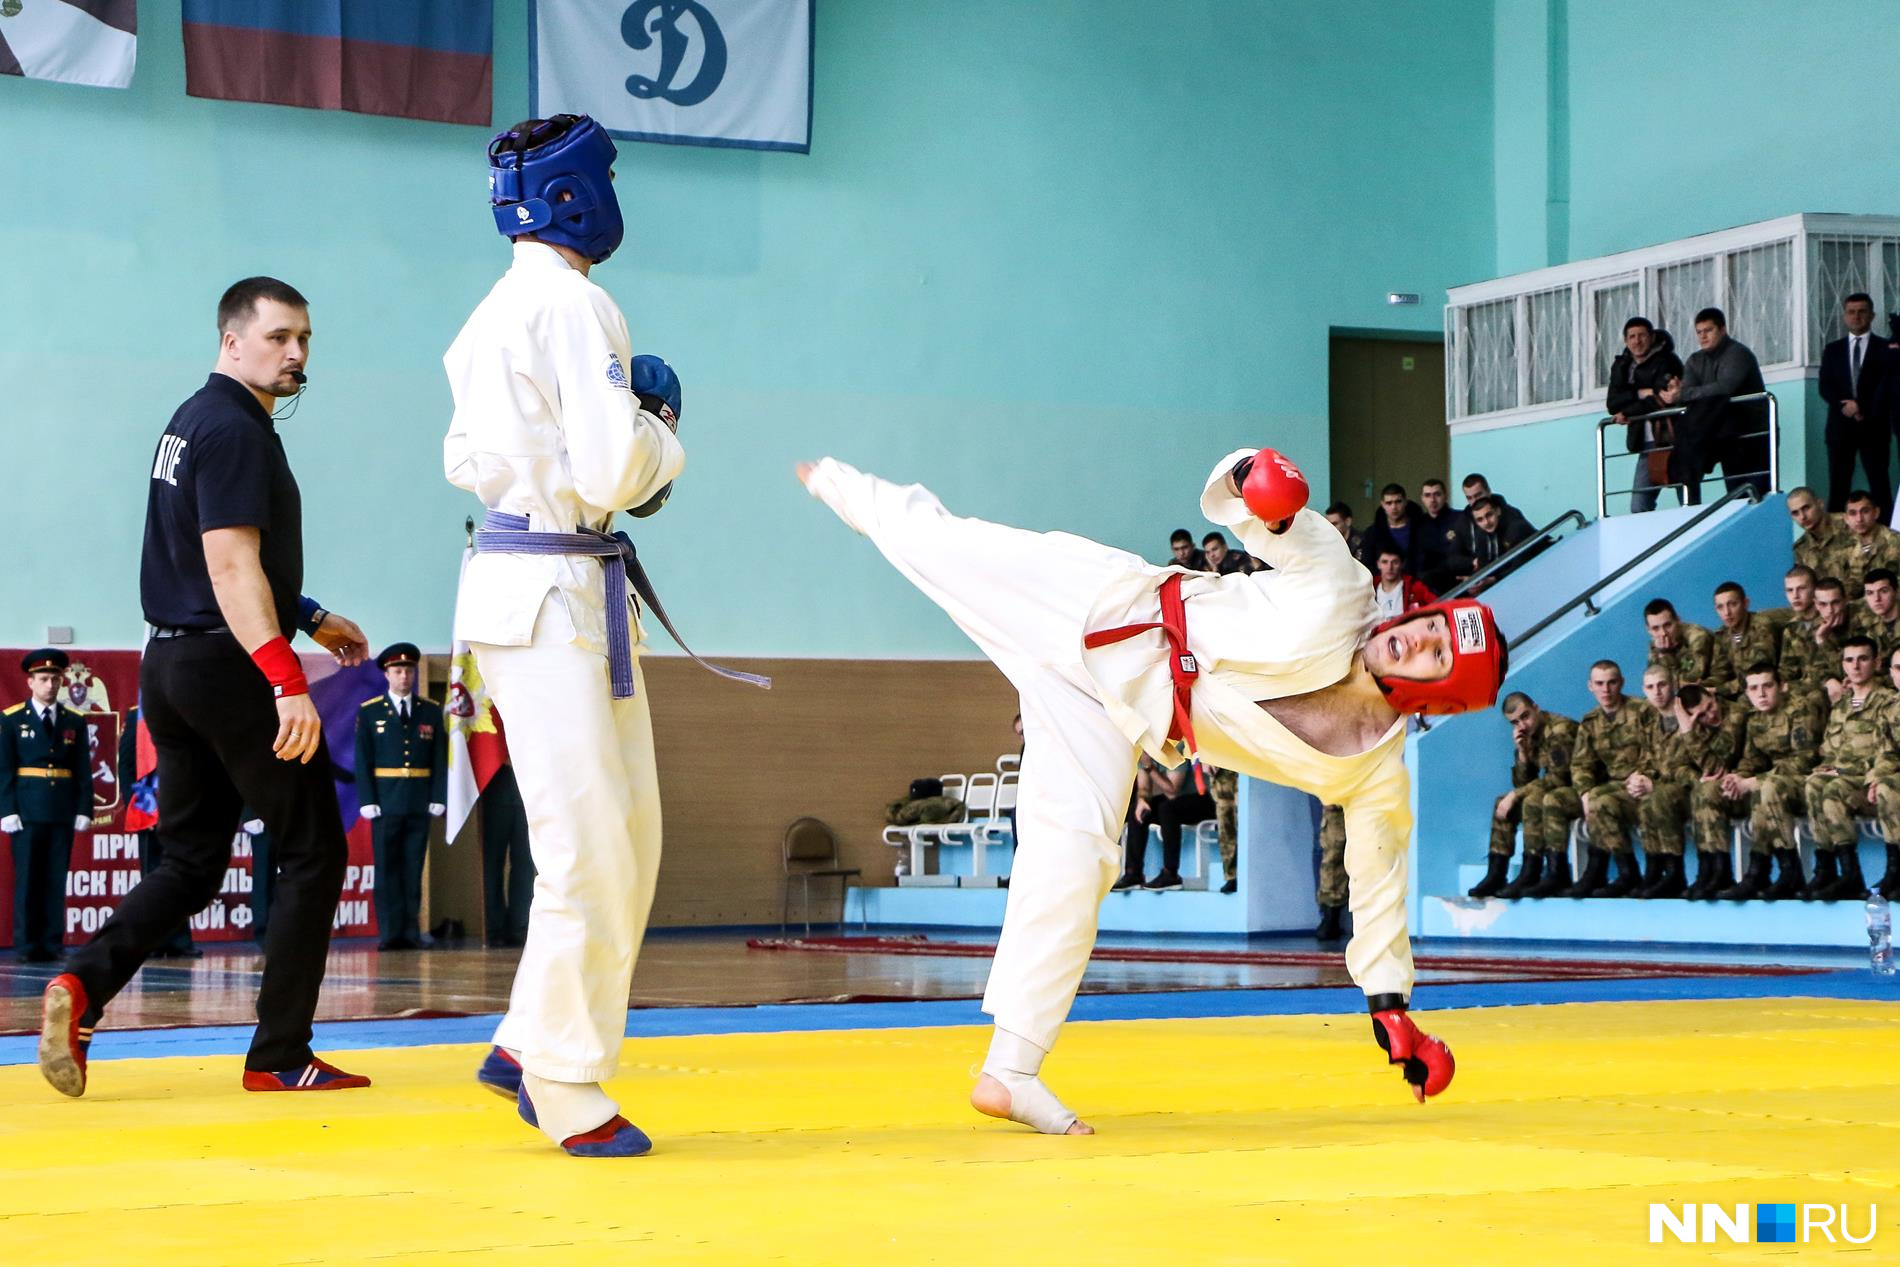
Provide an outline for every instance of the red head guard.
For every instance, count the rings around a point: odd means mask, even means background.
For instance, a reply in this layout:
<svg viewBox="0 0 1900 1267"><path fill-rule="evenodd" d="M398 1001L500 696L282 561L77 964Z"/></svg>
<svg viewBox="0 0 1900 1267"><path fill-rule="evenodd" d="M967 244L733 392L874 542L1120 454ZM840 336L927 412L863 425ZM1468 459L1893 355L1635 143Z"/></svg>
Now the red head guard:
<svg viewBox="0 0 1900 1267"><path fill-rule="evenodd" d="M1429 681L1392 677L1374 677L1391 705L1401 713L1455 714L1492 707L1508 669L1507 648L1490 607L1474 599L1462 598L1423 606L1378 625L1372 632L1373 637L1401 624L1435 615L1444 616L1451 636L1452 666L1447 676Z"/></svg>

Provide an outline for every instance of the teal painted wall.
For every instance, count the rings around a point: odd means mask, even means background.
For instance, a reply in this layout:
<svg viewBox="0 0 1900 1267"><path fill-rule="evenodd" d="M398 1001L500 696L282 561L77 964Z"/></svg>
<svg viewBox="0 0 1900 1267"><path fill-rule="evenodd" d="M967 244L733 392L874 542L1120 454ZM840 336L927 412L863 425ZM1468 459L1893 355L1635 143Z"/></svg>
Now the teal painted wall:
<svg viewBox="0 0 1900 1267"><path fill-rule="evenodd" d="M1365 9L1189 0L1162 13L1134 0L1022 4L991 0L820 0L814 151L809 157L627 144L619 170L634 236L598 276L626 308L637 346L671 358L684 378L688 473L665 514L639 530L644 552L683 627L704 650L728 653L895 656L971 654L961 636L791 482L792 461L825 452L937 488L955 508L1042 527L1066 527L1159 557L1169 528L1189 522L1210 459L1239 443L1273 440L1298 455L1326 486L1327 332L1333 325L1438 328L1437 308L1387 309L1388 289L1437 294L1495 270L1491 8L1449 0ZM11 166L34 192L12 203L0 264L0 372L11 447L35 443L37 479L12 480L12 522L46 528L42 548L15 548L0 575L0 643L35 641L46 623L73 624L86 645L137 643L136 562L149 454L166 417L211 367L216 295L236 276L268 271L300 285L314 302L313 388L285 434L306 492L310 589L384 639L445 645L466 498L442 482L438 449L449 406L438 357L507 259L483 207L482 129L186 98L175 0L146 0L136 85L124 93L0 79ZM502 123L526 113L525 0L497 0L496 117Z"/></svg>

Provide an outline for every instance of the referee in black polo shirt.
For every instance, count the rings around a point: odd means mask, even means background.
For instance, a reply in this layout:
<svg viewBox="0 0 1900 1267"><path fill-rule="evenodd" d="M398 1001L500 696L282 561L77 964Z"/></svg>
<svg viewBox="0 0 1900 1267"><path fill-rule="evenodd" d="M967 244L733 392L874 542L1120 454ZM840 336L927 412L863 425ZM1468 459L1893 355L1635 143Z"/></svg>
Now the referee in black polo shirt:
<svg viewBox="0 0 1900 1267"><path fill-rule="evenodd" d="M158 443L151 472L140 580L144 617L153 628L141 666L141 703L157 755L161 860L46 991L39 1055L41 1072L57 1090L74 1097L86 1089L86 1046L103 1009L183 920L207 907L222 885L242 807L250 805L275 839L278 874L257 1007L258 1023L245 1063L243 1086L254 1091L341 1089L369 1084L316 1058L310 1046L313 1019L346 864L346 844L320 721L289 639L301 628L345 664L360 663L367 649L361 629L302 596L301 497L271 416L276 401L300 391L311 333L305 297L284 282L259 277L237 282L218 306L219 358L205 386L178 408Z"/></svg>

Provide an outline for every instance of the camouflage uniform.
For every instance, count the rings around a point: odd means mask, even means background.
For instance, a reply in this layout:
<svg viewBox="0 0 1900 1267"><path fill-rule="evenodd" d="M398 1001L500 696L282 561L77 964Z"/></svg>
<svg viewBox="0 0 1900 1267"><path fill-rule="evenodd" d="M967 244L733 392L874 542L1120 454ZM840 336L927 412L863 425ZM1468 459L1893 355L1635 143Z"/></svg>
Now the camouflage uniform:
<svg viewBox="0 0 1900 1267"><path fill-rule="evenodd" d="M1882 677L1886 676L1885 671L1894 648L1900 645L1900 620L1882 622L1863 601L1852 606L1849 622L1852 632L1867 636L1876 642L1876 662Z"/></svg>
<svg viewBox="0 0 1900 1267"><path fill-rule="evenodd" d="M1791 693L1803 694L1826 704L1825 681L1841 677L1841 644L1852 631L1845 626L1828 634L1818 643L1812 625L1796 621L1785 633L1779 666L1782 679Z"/></svg>
<svg viewBox="0 0 1900 1267"><path fill-rule="evenodd" d="M1893 692L1876 684L1857 706L1849 692L1832 706L1821 745L1818 765L1834 769L1834 774L1810 773L1805 782L1805 799L1810 827L1819 848L1838 849L1854 845L1859 837L1855 818L1873 813L1866 788L1878 765L1892 766L1895 720Z"/></svg>
<svg viewBox="0 0 1900 1267"><path fill-rule="evenodd" d="M1805 810L1805 779L1816 763L1824 723L1821 709L1812 697L1787 693L1772 712L1750 711L1745 720L1740 757L1733 772L1759 780L1759 786L1747 799L1723 797L1719 780L1698 786L1693 800L1697 838L1704 849L1715 850L1726 837L1732 819L1748 813L1752 832L1751 853L1762 854L1795 849L1793 823Z"/></svg>
<svg viewBox="0 0 1900 1267"><path fill-rule="evenodd" d="M1867 573L1878 568L1886 568L1900 571L1900 535L1884 525L1876 524L1872 533L1865 539L1855 537L1849 532L1843 532L1835 561L1839 571L1834 574L1844 583L1849 600L1861 599L1864 591L1864 580Z"/></svg>
<svg viewBox="0 0 1900 1267"><path fill-rule="evenodd" d="M1726 682L1727 661L1711 632L1694 623L1678 621L1678 645L1669 652L1660 651L1652 644L1649 649L1647 664L1651 666L1664 665L1674 672L1678 685L1697 683L1720 690Z"/></svg>
<svg viewBox="0 0 1900 1267"><path fill-rule="evenodd" d="M1572 765L1572 785L1580 797L1593 846L1620 855L1632 851L1629 830L1639 819L1639 805L1623 788L1627 776L1638 771L1654 776L1647 763L1661 739L1661 717L1646 700L1625 696L1613 716L1595 707L1581 720Z"/></svg>
<svg viewBox="0 0 1900 1267"><path fill-rule="evenodd" d="M1715 632L1716 642L1723 659L1723 682L1721 693L1730 698L1739 698L1745 686L1745 673L1749 666L1761 662L1777 665L1782 641L1780 627L1765 613L1751 612L1742 630L1738 632L1724 627Z"/></svg>
<svg viewBox="0 0 1900 1267"><path fill-rule="evenodd" d="M1515 848L1516 826L1522 824L1525 855L1536 852L1563 853L1568 843L1569 824L1582 815L1581 806L1570 784L1572 755L1577 735L1577 722L1547 710L1542 712L1526 753L1513 763L1512 784L1518 795L1510 813L1502 821L1493 814L1489 853L1510 856Z"/></svg>
<svg viewBox="0 0 1900 1267"><path fill-rule="evenodd" d="M1236 772L1205 766L1209 779L1209 790L1216 807L1216 820L1224 875L1231 879L1237 877L1237 812L1238 776Z"/></svg>
<svg viewBox="0 0 1900 1267"><path fill-rule="evenodd" d="M1640 819L1647 853L1654 855L1681 855L1684 851L1684 823L1691 815L1694 798L1705 786L1719 786L1719 782L1704 783L1708 776L1724 773L1731 769L1740 751L1745 718L1741 710L1730 705L1715 728L1698 726L1662 737L1659 727L1657 750L1649 761L1656 771L1651 792L1640 800ZM1705 839L1698 831L1698 847L1704 850L1719 849L1725 832Z"/></svg>
<svg viewBox="0 0 1900 1267"><path fill-rule="evenodd" d="M1842 547L1849 534L1845 526L1835 515L1825 513L1816 526L1820 533L1819 537L1804 531L1795 543L1792 551L1796 562L1807 566L1814 571L1816 579L1841 576Z"/></svg>
<svg viewBox="0 0 1900 1267"><path fill-rule="evenodd" d="M1321 853L1317 894L1317 902L1324 907L1344 907L1348 900L1348 884L1344 861L1346 835L1343 808L1336 805L1325 805L1318 835Z"/></svg>

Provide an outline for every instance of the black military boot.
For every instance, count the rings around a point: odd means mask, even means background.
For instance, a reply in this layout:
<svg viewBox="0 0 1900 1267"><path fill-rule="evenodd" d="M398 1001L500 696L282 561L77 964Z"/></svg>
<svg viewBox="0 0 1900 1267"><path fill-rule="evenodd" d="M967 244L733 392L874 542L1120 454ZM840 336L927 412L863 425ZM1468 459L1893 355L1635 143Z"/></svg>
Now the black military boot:
<svg viewBox="0 0 1900 1267"><path fill-rule="evenodd" d="M1745 901L1763 897L1768 893L1770 885L1771 859L1769 854L1761 852L1751 852L1747 870L1738 883L1717 893L1714 899L1722 901Z"/></svg>
<svg viewBox="0 0 1900 1267"><path fill-rule="evenodd" d="M1488 858L1488 866L1486 875L1479 883L1468 890L1468 896L1474 898L1488 898L1497 895L1506 888L1509 858L1507 854L1491 853ZM1527 854L1526 864L1533 855Z"/></svg>
<svg viewBox="0 0 1900 1267"><path fill-rule="evenodd" d="M1561 896L1576 898L1588 897L1602 884L1608 868L1609 852L1592 845L1589 849L1587 860L1575 883L1562 890Z"/></svg>
<svg viewBox="0 0 1900 1267"><path fill-rule="evenodd" d="M1816 848L1813 876L1797 895L1801 901L1815 901L1838 880L1839 876L1836 869L1834 851L1830 848Z"/></svg>
<svg viewBox="0 0 1900 1267"><path fill-rule="evenodd" d="M1557 851L1544 854L1543 877L1537 884L1527 891L1526 896L1532 898L1543 898L1561 895L1571 883L1573 878L1567 852Z"/></svg>
<svg viewBox="0 0 1900 1267"><path fill-rule="evenodd" d="M1321 905L1320 910L1320 920L1315 931L1316 939L1322 942L1340 941L1343 937L1342 925L1343 907Z"/></svg>
<svg viewBox="0 0 1900 1267"><path fill-rule="evenodd" d="M1714 856L1707 850L1697 849L1696 854L1697 863L1696 878L1681 896L1688 900L1700 900L1710 895L1711 882L1714 877Z"/></svg>
<svg viewBox="0 0 1900 1267"><path fill-rule="evenodd" d="M1718 893L1730 887L1734 882L1730 853L1725 850L1701 852L1697 885L1702 888L1700 893L1692 891L1688 896L1695 900L1714 901ZM1702 886L1706 878L1707 884Z"/></svg>
<svg viewBox="0 0 1900 1267"><path fill-rule="evenodd" d="M1800 899L1806 886L1798 849L1779 849L1774 851L1774 856L1779 865L1778 875L1774 883L1763 895L1764 900L1772 901Z"/></svg>
<svg viewBox="0 0 1900 1267"><path fill-rule="evenodd" d="M1840 878L1819 895L1819 901L1864 901L1869 895L1867 886L1862 870L1857 845L1850 845L1836 852Z"/></svg>
<svg viewBox="0 0 1900 1267"><path fill-rule="evenodd" d="M1509 901L1524 897L1530 889L1540 883L1544 874L1545 854L1527 851L1523 857L1518 875L1499 892L1499 896Z"/></svg>
<svg viewBox="0 0 1900 1267"><path fill-rule="evenodd" d="M1892 900L1900 897L1900 844L1889 843L1886 847L1887 864L1884 876L1876 887L1882 896Z"/></svg>
<svg viewBox="0 0 1900 1267"><path fill-rule="evenodd" d="M1620 898L1629 896L1638 891L1642 885L1643 875L1635 850L1631 849L1613 856L1616 867L1616 879L1602 885L1589 895L1596 898Z"/></svg>
<svg viewBox="0 0 1900 1267"><path fill-rule="evenodd" d="M1683 897L1686 888L1685 879L1684 854L1664 855L1652 863L1649 882L1637 891L1637 895L1644 899L1671 899Z"/></svg>

